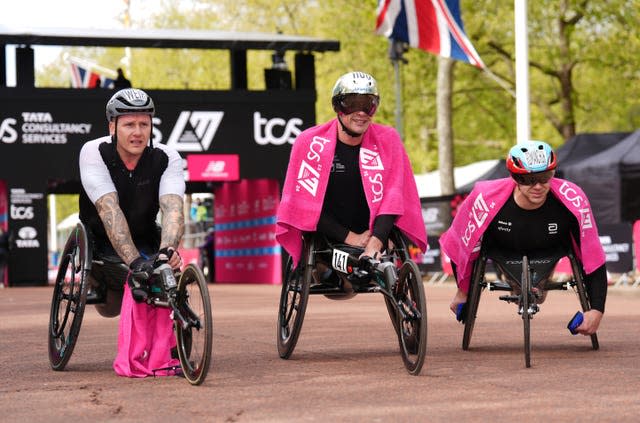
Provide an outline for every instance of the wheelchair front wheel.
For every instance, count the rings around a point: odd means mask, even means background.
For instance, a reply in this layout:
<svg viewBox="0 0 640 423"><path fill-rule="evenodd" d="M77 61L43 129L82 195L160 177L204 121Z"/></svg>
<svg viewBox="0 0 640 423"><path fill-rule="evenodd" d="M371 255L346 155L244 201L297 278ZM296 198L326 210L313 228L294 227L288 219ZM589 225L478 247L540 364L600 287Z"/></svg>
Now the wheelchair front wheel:
<svg viewBox="0 0 640 423"><path fill-rule="evenodd" d="M177 346L178 356L185 378L193 385L200 385L206 377L212 360L212 339L213 327L211 305L207 284L201 270L193 264L189 264L183 271L178 282L176 298L176 307L187 322L184 326L177 319L174 324Z"/></svg>
<svg viewBox="0 0 640 423"><path fill-rule="evenodd" d="M527 368L531 367L531 357L530 334L530 321L532 317L529 312L529 308L531 295L531 273L527 256L524 256L522 260L522 276L521 295L522 299L520 305L522 308L522 314L524 334L524 344L525 364Z"/></svg>
<svg viewBox="0 0 640 423"><path fill-rule="evenodd" d="M278 316L277 339L277 345L279 356L283 359L288 359L295 348L301 330L308 301L310 282L312 277L311 272L312 266L305 266L303 261L295 268L291 257L289 257L286 265L279 306Z"/></svg>
<svg viewBox="0 0 640 423"><path fill-rule="evenodd" d="M427 346L427 315L426 300L420 270L413 260L408 260L400 267L398 282L393 294L398 307L397 318L398 335L401 354L405 366L408 372L413 375L418 375L424 363Z"/></svg>
<svg viewBox="0 0 640 423"><path fill-rule="evenodd" d="M62 371L70 359L77 341L85 309L88 286L88 265L89 261L87 235L83 225L78 224L67 240L60 258L60 262L54 286L50 314L48 336L48 346L50 366L53 370Z"/></svg>

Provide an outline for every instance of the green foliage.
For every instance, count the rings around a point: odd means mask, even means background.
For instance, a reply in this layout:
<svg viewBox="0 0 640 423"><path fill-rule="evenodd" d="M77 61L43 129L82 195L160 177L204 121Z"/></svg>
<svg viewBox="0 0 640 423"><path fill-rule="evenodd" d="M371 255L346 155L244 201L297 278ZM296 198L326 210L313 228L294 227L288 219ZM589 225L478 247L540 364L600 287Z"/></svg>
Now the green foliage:
<svg viewBox="0 0 640 423"><path fill-rule="evenodd" d="M634 130L640 122L640 87L634 82L638 79L640 40L637 29L640 25L640 13L635 0L537 0L528 2L531 110L531 135L559 147L565 140L558 127L575 122L576 132L605 132ZM133 27L180 28L249 32L280 33L340 40L340 52L316 53L317 115L319 123L335 116L330 106L330 94L337 77L351 70L362 70L375 76L380 86L382 103L375 120L395 126L395 74L388 56L388 40L374 33L377 1L313 0L186 0L163 2L163 8L151 16L133 17ZM483 159L501 158L516 139L515 98L483 70L464 63L455 65L452 103L455 162L460 165ZM409 62L401 66L404 139L416 173L437 169L436 98L437 59L432 54L412 48L404 56ZM130 78L134 85L144 88L208 89L228 89L230 82L228 51L164 49L132 49ZM467 34L490 71L513 89L515 83L513 1L461 0L462 17ZM270 51L250 51L248 55L249 89L264 89L263 69L271 66ZM112 69L122 65L123 49L75 49L68 49L69 54L93 60ZM38 86L68 86L66 64L62 58L38 73ZM557 74L569 68L571 72L570 110L562 101L562 89ZM288 52L285 58L292 67L294 52Z"/></svg>

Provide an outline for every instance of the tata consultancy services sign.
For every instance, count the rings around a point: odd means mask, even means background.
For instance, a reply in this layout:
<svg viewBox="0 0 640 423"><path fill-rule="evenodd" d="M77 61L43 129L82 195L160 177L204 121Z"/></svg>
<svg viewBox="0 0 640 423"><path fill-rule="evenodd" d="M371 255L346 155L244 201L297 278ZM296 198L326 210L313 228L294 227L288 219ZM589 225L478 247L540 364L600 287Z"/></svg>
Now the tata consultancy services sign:
<svg viewBox="0 0 640 423"><path fill-rule="evenodd" d="M187 156L188 181L235 181L239 180L239 155L211 155L207 154L195 155L191 154Z"/></svg>
<svg viewBox="0 0 640 423"><path fill-rule="evenodd" d="M291 146L299 133L315 124L315 93L308 91L285 90L240 92L232 91L149 91L156 105L156 114L153 120L152 140L155 145L162 143L174 148L185 158L191 155L234 155L238 157L237 169L233 169L233 162L208 163L209 169L210 180L227 180L269 178L283 180L287 168ZM114 91L105 89L88 90L78 89L30 89L0 87L0 100L11 98L11 101L0 101L0 179L21 181L28 176L31 181L40 181L43 186L50 180L79 180L77 159L83 143L107 134L107 123L104 110L107 101Z"/></svg>

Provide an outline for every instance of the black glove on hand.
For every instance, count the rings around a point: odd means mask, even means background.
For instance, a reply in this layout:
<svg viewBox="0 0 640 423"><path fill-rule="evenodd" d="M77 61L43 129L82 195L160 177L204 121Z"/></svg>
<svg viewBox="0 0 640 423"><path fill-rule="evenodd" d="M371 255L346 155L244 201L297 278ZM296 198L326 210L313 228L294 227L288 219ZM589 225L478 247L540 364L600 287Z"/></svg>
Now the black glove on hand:
<svg viewBox="0 0 640 423"><path fill-rule="evenodd" d="M135 259L130 263L129 268L133 274L142 273L146 273L150 276L154 269L154 265L156 257L153 257L146 259L140 256Z"/></svg>
<svg viewBox="0 0 640 423"><path fill-rule="evenodd" d="M165 248L161 248L158 252L158 259L162 261L166 261L170 260L174 253L177 253L175 249L171 247L163 247Z"/></svg>
<svg viewBox="0 0 640 423"><path fill-rule="evenodd" d="M154 269L155 257L147 259L142 257L138 257L131 262L129 266L130 272L127 279L127 282L131 291L133 299L137 302L144 302L148 297L148 286L147 281L153 272Z"/></svg>

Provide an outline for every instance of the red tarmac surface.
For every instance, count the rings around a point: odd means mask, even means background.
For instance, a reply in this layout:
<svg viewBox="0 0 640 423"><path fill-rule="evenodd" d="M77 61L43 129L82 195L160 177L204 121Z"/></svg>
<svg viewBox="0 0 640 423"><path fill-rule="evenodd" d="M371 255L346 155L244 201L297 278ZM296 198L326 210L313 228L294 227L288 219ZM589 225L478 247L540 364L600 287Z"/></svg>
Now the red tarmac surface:
<svg viewBox="0 0 640 423"><path fill-rule="evenodd" d="M47 354L47 331L51 288L0 288L0 422L67 422L71 421L174 422L462 422L467 421L640 422L640 289L610 289L606 313L599 332L600 351L593 351L588 337L569 335L565 324L579 307L575 293L552 291L531 324L532 368L524 366L522 323L513 306L499 301L496 293L483 294L470 351L461 350L462 328L447 308L454 291L453 284L436 285L426 284L429 332L427 357L420 377L409 376L404 369L396 340L381 294L364 294L346 301L335 301L312 295L297 348L289 360L280 360L276 348L276 318L280 287L259 285L210 285L214 319L214 357L209 376L203 385L194 387L179 377L135 379L117 377L111 367L116 348L117 320L100 317L93 307L88 305L76 349L64 373L50 370Z"/></svg>

